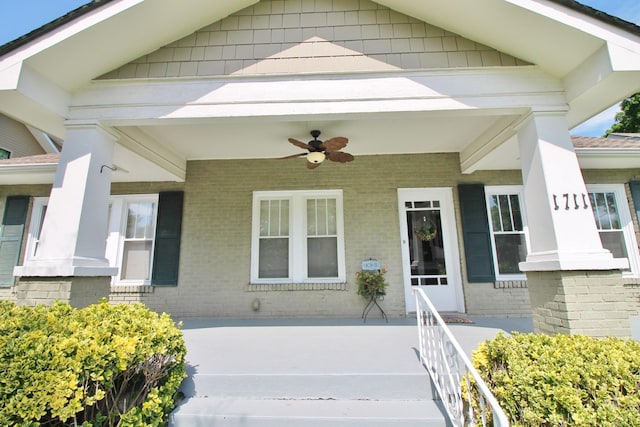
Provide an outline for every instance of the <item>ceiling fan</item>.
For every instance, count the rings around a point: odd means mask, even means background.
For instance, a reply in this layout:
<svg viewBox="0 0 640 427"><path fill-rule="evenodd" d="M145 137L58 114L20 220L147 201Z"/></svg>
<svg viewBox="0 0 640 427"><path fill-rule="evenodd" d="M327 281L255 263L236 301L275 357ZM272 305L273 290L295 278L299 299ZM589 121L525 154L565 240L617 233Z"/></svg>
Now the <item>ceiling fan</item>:
<svg viewBox="0 0 640 427"><path fill-rule="evenodd" d="M348 143L348 139L344 137L334 137L323 142L317 139L321 132L318 130L312 130L310 133L314 140L305 143L289 137L288 141L293 145L303 149L308 150L308 153L301 153L281 158L284 159L301 157L307 155L307 169L315 169L326 159L337 162L344 163L349 162L354 160L354 156L346 152L341 151Z"/></svg>

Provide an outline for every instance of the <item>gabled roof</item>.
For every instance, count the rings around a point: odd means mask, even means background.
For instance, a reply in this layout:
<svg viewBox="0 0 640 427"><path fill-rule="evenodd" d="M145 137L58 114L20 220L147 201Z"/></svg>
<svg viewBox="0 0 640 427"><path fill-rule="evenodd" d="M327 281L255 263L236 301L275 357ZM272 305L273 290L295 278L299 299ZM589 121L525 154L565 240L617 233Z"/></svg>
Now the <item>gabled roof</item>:
<svg viewBox="0 0 640 427"><path fill-rule="evenodd" d="M281 90L266 101L251 97L255 110L251 115L236 89L241 80L235 76L200 76L178 79L166 76L149 81L153 76L111 81L95 81L101 76L179 40L188 39L198 30L223 21L226 17L248 15L267 3L256 0L180 0L97 0L11 44L0 58L0 112L60 138L65 136L65 120L105 120L103 103L108 103L113 120L105 124L131 136L130 150L138 147L140 155L159 149L164 141L167 153L174 150L181 166L189 158L238 158L236 153L216 153L189 152L180 142L188 131L194 142L214 151L214 144L205 143L212 127L227 129L235 135L245 128L226 117L243 118L262 114L259 106L280 119L272 138L282 138L283 124L332 119L336 112L327 106L320 112L320 102L305 103L307 116L280 100ZM481 80L469 84L472 88L453 82L466 81L464 66L457 68L449 62L433 72L416 67L400 68L379 76L382 81L397 77L408 84L420 73L427 77L419 85L424 92L417 106L415 91L406 96L407 103L395 102L400 88L394 84L389 92L379 93L377 97L395 101L385 104L386 112L404 117L404 111L416 111L412 124L426 125L418 114L441 110L447 121L436 115L429 116L431 137L462 127L465 132L447 151L468 149L465 171L470 172L511 133L501 131L511 126L532 107L546 108L546 100L558 111L568 110L568 125L573 127L640 89L640 28L570 0L405 0L344 1L353 7L384 8L452 34L534 65L503 70L485 69L482 77L491 79L490 89L506 90L515 102L490 103ZM308 80L320 74L345 84L357 77L323 71L305 74L293 71L280 79L292 88L302 79ZM365 110L353 107L352 118L374 121L382 109L370 102ZM168 95L166 87L182 85L186 80L204 84L196 89L207 93L179 92ZM129 116L122 120L127 100L134 107L160 106L145 116ZM313 91L301 93L292 89L285 94L293 103L318 100ZM338 85L333 85L330 102L351 108L345 101L350 91L338 91ZM366 70L358 76L364 95L371 96L367 85L373 73ZM448 114L452 105L466 110L471 116ZM260 83L243 86L251 96L259 92ZM192 106L190 95L198 98L198 114L182 106ZM308 0L288 0L280 3L302 7ZM451 77L443 88L434 86L440 76ZM352 119L354 140L363 127ZM170 105L163 99L153 97L159 93L167 95ZM247 155L262 157L267 155L251 150ZM404 152L427 149L404 146ZM214 106L225 113L212 117ZM224 86L226 91L210 89L217 84ZM304 85L306 89L317 88L316 82ZM452 102L440 104L436 95ZM406 144L419 140L408 135ZM287 135L301 132L287 128ZM334 6L343 2L320 2ZM476 72L468 64L466 72ZM130 89L139 84L138 93ZM161 89L150 92L151 85Z"/></svg>

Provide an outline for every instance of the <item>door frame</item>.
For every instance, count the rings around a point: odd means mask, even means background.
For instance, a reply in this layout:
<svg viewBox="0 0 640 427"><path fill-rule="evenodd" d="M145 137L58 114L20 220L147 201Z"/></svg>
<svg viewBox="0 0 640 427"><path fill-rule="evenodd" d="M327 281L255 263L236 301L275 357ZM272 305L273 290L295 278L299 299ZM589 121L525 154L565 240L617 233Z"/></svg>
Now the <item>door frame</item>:
<svg viewBox="0 0 640 427"><path fill-rule="evenodd" d="M453 197L453 191L451 187L424 187L420 188L397 188L400 232L400 241L402 257L403 279L403 286L405 294L405 310L407 314L413 312L408 309L415 305L410 276L411 276L409 245L407 239L408 229L404 201L409 199L416 200L428 200L433 197L441 201L440 212L445 250L445 261L447 265L447 275L452 283L454 302L457 312L464 313L465 309L461 270L461 264L456 216Z"/></svg>

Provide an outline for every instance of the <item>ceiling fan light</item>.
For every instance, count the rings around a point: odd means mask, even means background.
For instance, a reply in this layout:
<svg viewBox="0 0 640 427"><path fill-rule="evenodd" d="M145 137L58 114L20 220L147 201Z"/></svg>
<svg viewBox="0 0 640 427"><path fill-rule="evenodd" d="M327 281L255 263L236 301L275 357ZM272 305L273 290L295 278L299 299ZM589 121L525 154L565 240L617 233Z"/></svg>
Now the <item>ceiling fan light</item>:
<svg viewBox="0 0 640 427"><path fill-rule="evenodd" d="M325 160L325 154L321 152L310 152L307 156L307 160L311 163L317 164L320 163Z"/></svg>

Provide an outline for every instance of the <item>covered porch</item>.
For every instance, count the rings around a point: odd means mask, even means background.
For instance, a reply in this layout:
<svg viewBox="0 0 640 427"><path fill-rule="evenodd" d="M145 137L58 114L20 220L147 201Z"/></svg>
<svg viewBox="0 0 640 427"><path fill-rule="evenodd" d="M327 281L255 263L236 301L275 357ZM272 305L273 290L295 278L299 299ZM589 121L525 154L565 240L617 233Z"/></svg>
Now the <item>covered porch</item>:
<svg viewBox="0 0 640 427"><path fill-rule="evenodd" d="M172 413L171 427L224 425L263 426L448 426L448 421L431 385L427 371L420 363L418 349L418 332L415 318L384 320L372 315L365 324L359 319L267 319L261 320L183 319L183 330L187 347L188 377L180 388L187 399ZM493 338L497 333L530 332L533 328L532 318L485 317L456 315L471 322L447 324L468 355L484 340Z"/></svg>

